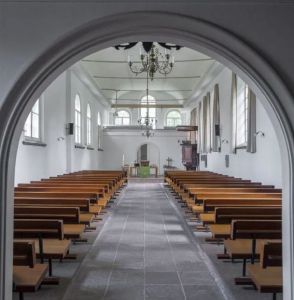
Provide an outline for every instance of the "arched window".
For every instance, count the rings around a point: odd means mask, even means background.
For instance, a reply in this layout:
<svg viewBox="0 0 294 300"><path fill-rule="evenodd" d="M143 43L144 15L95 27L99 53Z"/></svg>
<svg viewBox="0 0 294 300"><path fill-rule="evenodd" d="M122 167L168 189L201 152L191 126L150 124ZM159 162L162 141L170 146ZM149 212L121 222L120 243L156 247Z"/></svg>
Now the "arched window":
<svg viewBox="0 0 294 300"><path fill-rule="evenodd" d="M236 142L236 147L246 147L247 143L248 113L248 101L249 89L247 84L242 80L238 77L236 75L236 94L235 101L233 104L233 120L234 124L233 128L236 139L235 144Z"/></svg>
<svg viewBox="0 0 294 300"><path fill-rule="evenodd" d="M170 111L167 115L166 120L166 126L171 127L175 127L179 125L181 125L182 121L181 119L181 115L179 111L173 110L174 111Z"/></svg>
<svg viewBox="0 0 294 300"><path fill-rule="evenodd" d="M98 112L97 117L97 125L99 126L103 125L101 123L101 116L100 112Z"/></svg>
<svg viewBox="0 0 294 300"><path fill-rule="evenodd" d="M140 115L141 119L143 119L147 117L147 113L148 111L150 121L153 125L153 129L155 129L156 125L156 108L154 107L142 107L140 110ZM155 105L156 103L156 101L154 97L150 95L148 95L148 102L147 99L147 95L141 99L141 105Z"/></svg>
<svg viewBox="0 0 294 300"><path fill-rule="evenodd" d="M92 143L92 123L91 108L89 104L87 104L87 120L86 118L87 122L86 124L87 136L87 145L91 145Z"/></svg>
<svg viewBox="0 0 294 300"><path fill-rule="evenodd" d="M77 94L75 97L75 143L77 144L81 144L81 103L79 95Z"/></svg>
<svg viewBox="0 0 294 300"><path fill-rule="evenodd" d="M102 124L101 115L99 111L97 115L97 119L98 135L98 149L101 149L102 141Z"/></svg>
<svg viewBox="0 0 294 300"><path fill-rule="evenodd" d="M119 126L124 125L130 125L130 115L128 111L124 110L121 110L117 112L117 116L115 117L114 124Z"/></svg>
<svg viewBox="0 0 294 300"><path fill-rule="evenodd" d="M41 138L40 129L40 100L38 99L34 105L31 111L28 116L24 126L24 133L25 139L38 140L42 139Z"/></svg>

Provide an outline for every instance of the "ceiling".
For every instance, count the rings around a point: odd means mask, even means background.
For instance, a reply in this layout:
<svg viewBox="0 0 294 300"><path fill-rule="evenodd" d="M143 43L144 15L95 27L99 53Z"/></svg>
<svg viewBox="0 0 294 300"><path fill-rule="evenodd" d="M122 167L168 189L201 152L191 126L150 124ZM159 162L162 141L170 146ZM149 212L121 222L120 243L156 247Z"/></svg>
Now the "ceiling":
<svg viewBox="0 0 294 300"><path fill-rule="evenodd" d="M128 63L129 54L133 60L139 60L140 48L143 53L145 53L140 42L131 49L125 50L123 49L117 50L113 47L97 52L83 59L80 63L82 67L92 78L107 101L111 104L115 104L116 94L117 90L118 105L139 104L141 98L146 95L146 73L136 75L130 71ZM156 104L165 105L184 105L192 96L203 78L215 61L209 57L201 53L188 48L183 47L179 50L173 50L170 52L175 58L175 64L171 73L166 76L156 73L153 81L149 81L149 94L156 98ZM164 54L164 49L156 43L155 44Z"/></svg>

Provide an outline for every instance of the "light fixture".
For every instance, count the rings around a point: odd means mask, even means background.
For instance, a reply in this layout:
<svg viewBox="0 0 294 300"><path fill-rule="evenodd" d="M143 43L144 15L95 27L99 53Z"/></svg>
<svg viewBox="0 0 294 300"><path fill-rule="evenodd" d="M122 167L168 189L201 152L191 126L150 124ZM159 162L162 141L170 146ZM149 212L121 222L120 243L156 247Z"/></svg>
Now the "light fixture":
<svg viewBox="0 0 294 300"><path fill-rule="evenodd" d="M152 44L150 51L143 54L140 47L140 57L139 61L132 61L131 56L128 56L128 62L131 72L137 75L146 72L149 76L152 81L156 72L160 73L165 76L171 72L174 66L174 57L168 53L166 49L164 50L164 54L160 52L159 48Z"/></svg>
<svg viewBox="0 0 294 300"><path fill-rule="evenodd" d="M154 136L154 132L152 130L155 125L157 121L154 117L150 117L149 112L149 76L147 71L146 84L146 116L141 116L138 120L138 124L145 127L146 128L142 134L142 135L147 137L148 138L152 136Z"/></svg>
<svg viewBox="0 0 294 300"><path fill-rule="evenodd" d="M129 43L125 43L114 46L115 49L118 50L122 49L127 50L133 48L136 44L137 46L138 42L131 42ZM175 50L179 50L183 47L181 46L174 44L159 42L157 42L160 46L166 49L170 50L175 49ZM154 44L154 42L141 42L142 44L143 49L148 53L151 49Z"/></svg>
<svg viewBox="0 0 294 300"><path fill-rule="evenodd" d="M115 89L116 95L115 106L115 110L113 114L113 117L118 117L117 104L117 95L118 91L116 90Z"/></svg>
<svg viewBox="0 0 294 300"><path fill-rule="evenodd" d="M262 131L258 131L254 133L254 136L258 136L259 135L263 137L265 136L265 133Z"/></svg>

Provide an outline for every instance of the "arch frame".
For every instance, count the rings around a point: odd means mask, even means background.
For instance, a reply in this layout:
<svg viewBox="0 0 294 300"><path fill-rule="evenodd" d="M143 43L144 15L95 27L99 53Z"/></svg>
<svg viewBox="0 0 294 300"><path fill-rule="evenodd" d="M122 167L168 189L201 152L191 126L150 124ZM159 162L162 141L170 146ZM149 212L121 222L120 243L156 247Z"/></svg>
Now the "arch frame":
<svg viewBox="0 0 294 300"><path fill-rule="evenodd" d="M249 46L238 37L214 24L198 19L183 15L155 11L124 13L101 18L78 27L61 40L57 41L30 65L26 71L20 75L4 101L0 111L0 118L2 122L0 129L0 197L1 201L0 212L0 246L2 250L0 256L0 297L7 300L11 299L12 277L12 261L11 246L13 234L13 221L6 216L13 216L13 201L7 201L13 199L14 171L18 142L26 116L32 107L34 102L56 77L76 61L93 52L128 40L153 39L175 42L207 54L227 65L249 84L257 96L261 93L265 95L267 102L263 103L277 131L277 135L281 137L280 142L284 175L283 182L284 193L283 198L283 229L284 243L283 252L284 262L288 261L284 269L284 278L289 278L284 290L284 299L294 299L294 287L290 285L294 280L294 207L293 179L294 163L294 137L293 130L294 126L292 101L293 97L279 75L267 61L263 59L257 50Z"/></svg>
<svg viewBox="0 0 294 300"><path fill-rule="evenodd" d="M174 111L178 113L179 113L181 121L181 126L183 122L182 117L182 115L180 110L176 108L171 108L167 110L164 114L164 126L167 126L167 120L169 113L170 113Z"/></svg>

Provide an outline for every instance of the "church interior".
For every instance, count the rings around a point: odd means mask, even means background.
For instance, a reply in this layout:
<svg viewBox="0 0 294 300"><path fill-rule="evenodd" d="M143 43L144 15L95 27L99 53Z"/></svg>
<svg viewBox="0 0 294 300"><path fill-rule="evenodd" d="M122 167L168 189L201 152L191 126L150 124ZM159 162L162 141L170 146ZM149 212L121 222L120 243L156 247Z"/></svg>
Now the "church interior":
<svg viewBox="0 0 294 300"><path fill-rule="evenodd" d="M168 299L172 300L249 299L283 299L282 256L282 201L283 175L280 142L266 105L267 98L250 85L243 76L217 60L199 51L174 43L156 42L126 42L103 49L86 56L64 71L40 94L27 114L18 145L15 168L14 188L13 299L76 300L118 299L123 300Z"/></svg>

